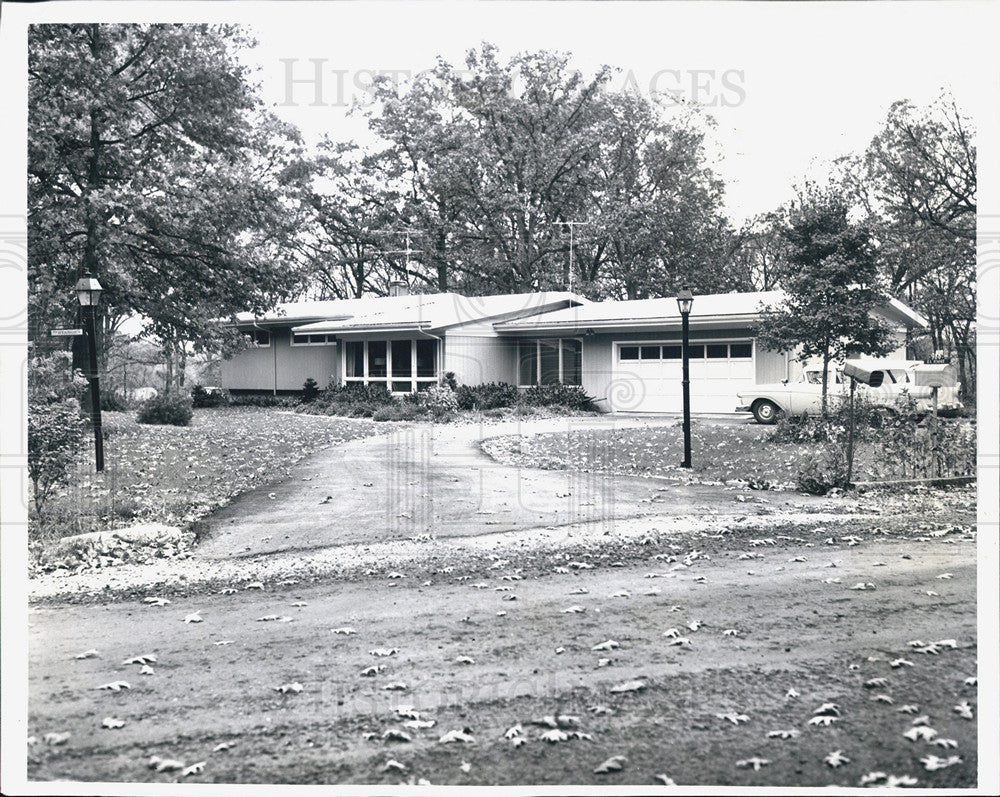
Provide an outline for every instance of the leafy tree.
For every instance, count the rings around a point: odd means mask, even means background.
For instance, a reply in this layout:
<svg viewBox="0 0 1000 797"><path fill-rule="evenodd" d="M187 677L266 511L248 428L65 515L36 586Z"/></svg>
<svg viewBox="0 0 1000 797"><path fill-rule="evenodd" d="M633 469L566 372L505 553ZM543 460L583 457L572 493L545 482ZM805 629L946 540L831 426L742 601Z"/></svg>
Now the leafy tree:
<svg viewBox="0 0 1000 797"><path fill-rule="evenodd" d="M905 298L929 319L930 348L951 352L954 346L962 383L969 389L975 382L976 165L976 149L971 121L960 111L953 98L945 93L925 108L904 100L892 104L883 126L864 153L849 164L852 195L867 214L879 245L879 261L890 292Z"/></svg>
<svg viewBox="0 0 1000 797"><path fill-rule="evenodd" d="M594 297L665 295L686 281L702 291L736 286L724 267L732 234L720 213L722 186L705 157L703 124L696 114L685 111L672 120L646 97L609 91L610 68L587 77L573 68L568 55L548 52L523 53L504 61L491 44L469 52L463 70L442 61L402 87L386 79L379 83L368 121L381 143L366 154L330 145L331 157L317 166L329 193L315 196L310 203L320 230L313 256L319 281L357 289L408 269L410 281L427 289L487 293L573 288ZM400 248L403 241L379 236L406 228L415 230L415 252L408 265L385 251ZM586 222L574 229L573 276L567 222Z"/></svg>
<svg viewBox="0 0 1000 797"><path fill-rule="evenodd" d="M263 311L296 288L285 246L296 221L284 196L287 187L303 176L297 165L297 132L264 111L236 51L253 43L234 26L143 24L62 24L33 26L29 33L28 201L29 205L29 313L34 333L75 318L71 286L83 270L97 275L105 289L101 310L107 332L127 316L137 313L147 320L146 331L161 341L170 369L189 352L218 342L219 328L212 320L246 310Z"/></svg>
<svg viewBox="0 0 1000 797"><path fill-rule="evenodd" d="M865 226L851 223L839 186L822 189L811 189L801 202L794 203L787 212L783 232L788 244L788 256L778 275L786 295L777 308L761 307L762 315L757 334L762 346L781 352L797 349L800 361L819 356L823 364L822 413L827 411L828 371L831 362L842 359L849 353L883 355L892 348L891 329L872 314L887 298L880 286L879 272L869 230Z"/></svg>

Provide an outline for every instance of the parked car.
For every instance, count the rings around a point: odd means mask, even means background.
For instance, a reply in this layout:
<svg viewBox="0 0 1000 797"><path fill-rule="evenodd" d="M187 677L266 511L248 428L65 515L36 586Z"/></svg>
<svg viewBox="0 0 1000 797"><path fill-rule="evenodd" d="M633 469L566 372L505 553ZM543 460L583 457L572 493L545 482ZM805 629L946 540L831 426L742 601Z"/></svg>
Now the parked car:
<svg viewBox="0 0 1000 797"><path fill-rule="evenodd" d="M793 383L783 379L781 383L757 385L736 395L739 401L736 412L751 412L758 423L773 424L781 414L802 415L817 415L822 410L822 365L805 366L799 379ZM867 397L869 401L892 410L896 408L896 401L904 392L915 400L917 413L925 414L933 411L933 389L918 378L918 369L922 362L909 360L858 360L869 369L875 368L883 373L882 385L876 388L859 383L858 393ZM956 382L952 385L938 388L938 412L942 414L955 413L964 407L958 398L960 383ZM828 383L828 399L846 397L850 380L844 377L841 367L829 370Z"/></svg>

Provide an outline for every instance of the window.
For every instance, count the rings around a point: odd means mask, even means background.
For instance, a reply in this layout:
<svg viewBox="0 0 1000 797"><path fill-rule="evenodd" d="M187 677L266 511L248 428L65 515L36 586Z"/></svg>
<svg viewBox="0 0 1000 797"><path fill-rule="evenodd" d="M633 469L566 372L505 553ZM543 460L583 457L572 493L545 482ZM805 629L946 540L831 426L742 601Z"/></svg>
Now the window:
<svg viewBox="0 0 1000 797"><path fill-rule="evenodd" d="M415 340L405 339L388 341L347 341L344 346L344 382L348 384L356 383L367 384L384 384L393 393L407 393L423 390L438 382L437 359L438 341L434 339L423 339Z"/></svg>
<svg viewBox="0 0 1000 797"><path fill-rule="evenodd" d="M619 361L681 361L683 355L681 343L674 341L662 344L646 343L631 345L619 345L618 350ZM728 343L703 343L690 343L688 348L689 360L701 360L752 359L753 347L752 342Z"/></svg>
<svg viewBox="0 0 1000 797"><path fill-rule="evenodd" d="M293 333L291 343L292 346L306 346L329 345L335 345L336 341L335 335L331 334L313 334Z"/></svg>
<svg viewBox="0 0 1000 797"><path fill-rule="evenodd" d="M562 339L560 344L562 353L562 384L582 386L582 341L575 339Z"/></svg>
<svg viewBox="0 0 1000 797"><path fill-rule="evenodd" d="M387 366L387 341L368 341L368 348L367 368L369 377L382 378L386 378L388 373Z"/></svg>
<svg viewBox="0 0 1000 797"><path fill-rule="evenodd" d="M258 348L261 347L270 347L271 343L271 336L268 330L253 329L255 330L245 331L244 334L248 339L252 347Z"/></svg>
<svg viewBox="0 0 1000 797"><path fill-rule="evenodd" d="M350 378L364 378L365 374L364 359L365 361L365 345L363 341L348 341L345 347L345 377Z"/></svg>
<svg viewBox="0 0 1000 797"><path fill-rule="evenodd" d="M556 384L582 385L582 341L578 339L545 339L543 340L521 340L518 344L518 385L522 387Z"/></svg>

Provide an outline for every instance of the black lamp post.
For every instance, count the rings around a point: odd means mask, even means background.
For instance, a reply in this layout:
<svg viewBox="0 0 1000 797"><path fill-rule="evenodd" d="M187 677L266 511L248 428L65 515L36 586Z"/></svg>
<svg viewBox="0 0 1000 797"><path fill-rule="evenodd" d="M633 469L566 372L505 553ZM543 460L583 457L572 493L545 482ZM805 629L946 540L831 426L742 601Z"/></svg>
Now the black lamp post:
<svg viewBox="0 0 1000 797"><path fill-rule="evenodd" d="M89 363L88 376L90 387L92 420L94 429L96 470L100 473L104 468L104 459L97 354L96 331L96 311L100 298L102 287L97 279L87 272L76 283L75 290L85 318L89 352Z"/></svg>
<svg viewBox="0 0 1000 797"><path fill-rule="evenodd" d="M678 294L676 298L682 319L682 386L683 408L684 442L684 459L681 466L685 468L691 468L691 433L690 400L689 357L689 317L693 303L693 296L690 290L685 287Z"/></svg>

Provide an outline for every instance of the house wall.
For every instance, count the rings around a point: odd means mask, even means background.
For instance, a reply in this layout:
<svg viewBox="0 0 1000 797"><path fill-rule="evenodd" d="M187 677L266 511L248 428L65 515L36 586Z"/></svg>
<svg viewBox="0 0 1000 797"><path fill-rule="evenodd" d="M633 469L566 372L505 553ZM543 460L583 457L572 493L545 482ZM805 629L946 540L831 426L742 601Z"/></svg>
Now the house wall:
<svg viewBox="0 0 1000 797"><path fill-rule="evenodd" d="M451 371L455 373L457 381L462 384L473 385L492 382L504 382L516 385L516 358L517 344L516 340L491 337L456 335L449 334L445 339L444 372Z"/></svg>
<svg viewBox="0 0 1000 797"><path fill-rule="evenodd" d="M291 346L291 332L289 328L271 330L273 343L270 347L246 349L222 363L222 387L233 390L300 391L307 378L313 378L321 388L326 387L332 378L339 378L339 347L335 345L313 346Z"/></svg>

